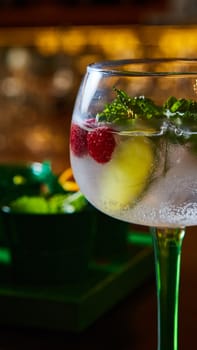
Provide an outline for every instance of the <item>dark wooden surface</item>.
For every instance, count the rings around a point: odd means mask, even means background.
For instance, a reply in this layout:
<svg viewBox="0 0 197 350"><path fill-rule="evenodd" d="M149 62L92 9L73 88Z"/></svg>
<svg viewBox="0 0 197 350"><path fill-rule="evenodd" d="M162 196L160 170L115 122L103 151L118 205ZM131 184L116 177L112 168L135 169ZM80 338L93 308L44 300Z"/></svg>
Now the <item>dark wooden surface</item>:
<svg viewBox="0 0 197 350"><path fill-rule="evenodd" d="M9 350L13 349L28 350L50 349L67 350L78 350L82 349L91 350L105 349L122 350L156 350L156 330L156 299L155 282L153 278L137 290L106 314L102 317L84 332L78 335L62 332L11 327L1 326L0 331L0 350ZM181 273L180 299L179 338L179 350L195 349L197 329L197 252L197 231L195 227L188 230L184 240L182 256Z"/></svg>

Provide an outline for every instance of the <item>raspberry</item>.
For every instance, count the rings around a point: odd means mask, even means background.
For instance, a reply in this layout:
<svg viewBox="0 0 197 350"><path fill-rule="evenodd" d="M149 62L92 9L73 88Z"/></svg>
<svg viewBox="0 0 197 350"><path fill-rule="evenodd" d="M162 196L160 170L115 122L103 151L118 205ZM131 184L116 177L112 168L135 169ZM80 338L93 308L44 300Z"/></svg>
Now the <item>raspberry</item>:
<svg viewBox="0 0 197 350"><path fill-rule="evenodd" d="M71 125L70 142L70 146L72 151L76 156L81 157L87 153L87 131L83 129L78 125L77 124L73 124Z"/></svg>
<svg viewBox="0 0 197 350"><path fill-rule="evenodd" d="M100 127L95 129L92 131L88 132L87 139L87 146L89 155L96 161L99 163L104 163L108 162L111 158L113 152L116 145L115 139L112 133L110 132L113 131L109 128L104 126L105 127Z"/></svg>

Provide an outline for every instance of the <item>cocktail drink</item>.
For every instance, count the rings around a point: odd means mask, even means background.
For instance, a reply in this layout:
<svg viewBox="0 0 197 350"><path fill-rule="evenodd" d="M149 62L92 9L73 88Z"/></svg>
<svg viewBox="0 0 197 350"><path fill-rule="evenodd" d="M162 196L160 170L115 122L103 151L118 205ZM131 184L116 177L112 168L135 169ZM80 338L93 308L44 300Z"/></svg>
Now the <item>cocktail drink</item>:
<svg viewBox="0 0 197 350"><path fill-rule="evenodd" d="M75 178L84 194L91 203L100 210L111 216L130 223L149 226L153 237L155 256L158 308L158 350L178 350L178 303L181 249L186 226L197 225L197 60L153 59L155 60L130 60L112 61L89 65L78 94L73 114L70 137L70 156Z"/></svg>

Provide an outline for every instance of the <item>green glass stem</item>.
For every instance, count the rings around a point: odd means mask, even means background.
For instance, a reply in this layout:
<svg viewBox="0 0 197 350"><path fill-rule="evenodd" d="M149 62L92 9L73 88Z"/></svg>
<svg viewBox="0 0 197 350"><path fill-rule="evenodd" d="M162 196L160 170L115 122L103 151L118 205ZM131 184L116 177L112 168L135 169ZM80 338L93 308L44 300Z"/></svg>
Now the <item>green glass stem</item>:
<svg viewBox="0 0 197 350"><path fill-rule="evenodd" d="M154 244L156 276L158 321L158 350L178 350L178 309L179 299L180 265L182 244L185 233L185 228L158 228L156 229L152 229L153 240Z"/></svg>

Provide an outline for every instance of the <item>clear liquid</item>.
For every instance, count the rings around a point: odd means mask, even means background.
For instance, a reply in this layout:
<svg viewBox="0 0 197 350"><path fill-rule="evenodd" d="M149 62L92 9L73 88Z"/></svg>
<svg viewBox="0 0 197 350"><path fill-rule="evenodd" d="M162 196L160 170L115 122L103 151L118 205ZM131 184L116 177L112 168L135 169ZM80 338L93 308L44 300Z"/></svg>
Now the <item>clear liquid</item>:
<svg viewBox="0 0 197 350"><path fill-rule="evenodd" d="M89 201L100 210L111 216L115 217L121 220L142 225L162 227L183 227L197 224L197 155L188 142L184 144L171 142L168 138L161 134L148 136L146 132L146 138L152 143L154 151L154 163L149 165L152 169L148 178L143 181L146 183L138 184L141 189L140 194L133 199L132 192L132 188L133 180L136 176L136 168L127 170L130 181L127 181L124 186L127 193L131 193L131 200L127 200L123 205L120 192L116 194L116 187L114 184L114 193L113 200L108 194L107 187L110 182L104 182L108 175L109 167L110 162L116 157L116 149L112 155L112 160L108 163L104 164L100 164L93 160L90 156L76 157L71 153L71 164L74 172L75 178L79 185L81 190ZM129 137L136 138L143 136L142 133L132 133L131 135L122 133L118 134L118 142L116 148L120 147L127 141ZM123 166L117 162L117 167ZM137 167L142 165L138 162ZM114 176L112 171L110 177ZM132 157L132 153L128 156ZM116 184L118 189L118 182Z"/></svg>

